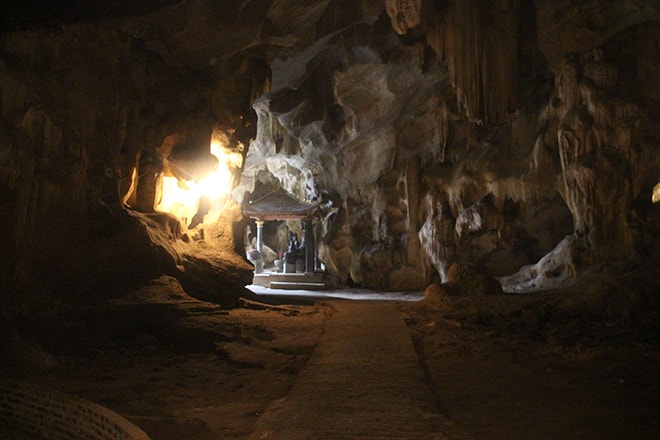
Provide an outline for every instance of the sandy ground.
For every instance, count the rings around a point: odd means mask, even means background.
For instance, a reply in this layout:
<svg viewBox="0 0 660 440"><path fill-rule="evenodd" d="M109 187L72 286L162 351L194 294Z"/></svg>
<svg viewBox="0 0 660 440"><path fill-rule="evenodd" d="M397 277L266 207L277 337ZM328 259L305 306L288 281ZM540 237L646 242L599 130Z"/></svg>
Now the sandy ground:
<svg viewBox="0 0 660 440"><path fill-rule="evenodd" d="M244 307L225 311L211 304L195 301L180 292L166 300L147 294L134 295L115 310L58 321L56 334L41 335L39 354L32 354L31 369L17 361L3 372L88 399L120 413L146 431L153 440L245 439L253 430L258 419L271 402L286 395L314 349L333 310L332 300L318 299L313 304L272 305L244 302ZM447 416L476 439L660 439L660 352L656 333L649 333L647 327L562 313L551 305L558 294L542 294L529 296L512 295L444 298L440 306L418 301L399 301L430 384ZM156 289L168 288L164 281Z"/></svg>

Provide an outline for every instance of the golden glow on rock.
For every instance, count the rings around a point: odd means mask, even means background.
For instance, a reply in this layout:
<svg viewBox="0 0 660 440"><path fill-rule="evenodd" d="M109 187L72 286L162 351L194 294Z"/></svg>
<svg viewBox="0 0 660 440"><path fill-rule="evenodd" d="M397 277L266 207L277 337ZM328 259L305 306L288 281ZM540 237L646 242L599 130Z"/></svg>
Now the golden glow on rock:
<svg viewBox="0 0 660 440"><path fill-rule="evenodd" d="M180 180L173 176L163 176L162 181L162 196L156 207L158 211L168 212L178 217L187 225L191 223L200 206L200 199L205 196L209 200L211 213L222 209L233 187L233 171L241 166L243 158L240 151L232 151L224 147L218 142L214 140L210 146L210 152L217 160L217 165L210 174L199 181L187 180ZM217 219L217 212L211 216Z"/></svg>
<svg viewBox="0 0 660 440"><path fill-rule="evenodd" d="M652 199L652 203L656 203L660 202L660 182L656 184L653 189Z"/></svg>
<svg viewBox="0 0 660 440"><path fill-rule="evenodd" d="M191 221L198 209L200 196L193 188L186 186L190 183L195 184L191 181L179 181L176 177L170 176L164 176L162 179L162 195L160 201L155 208L159 211L168 212L181 219L187 226Z"/></svg>

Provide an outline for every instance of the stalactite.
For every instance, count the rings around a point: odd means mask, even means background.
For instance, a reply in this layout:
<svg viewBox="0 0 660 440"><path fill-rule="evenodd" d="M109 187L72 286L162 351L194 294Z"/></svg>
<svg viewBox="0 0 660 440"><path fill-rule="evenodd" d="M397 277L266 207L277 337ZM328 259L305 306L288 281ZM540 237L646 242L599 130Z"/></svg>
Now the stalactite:
<svg viewBox="0 0 660 440"><path fill-rule="evenodd" d="M517 202L530 201L528 200L534 197L530 193L531 187L529 183L521 179L510 177L499 179L488 182L486 186L489 193L495 196L496 204L500 205L507 199Z"/></svg>
<svg viewBox="0 0 660 440"><path fill-rule="evenodd" d="M576 107L580 103L579 84L581 73L579 62L574 56L568 56L562 60L559 75L556 80L556 84L559 97L562 102L564 111L567 111Z"/></svg>
<svg viewBox="0 0 660 440"><path fill-rule="evenodd" d="M604 61L603 58L604 54L602 49L597 48L585 56L585 60L583 72L584 77L592 79L597 87L604 89L609 89L615 87L618 79L618 69L613 65Z"/></svg>
<svg viewBox="0 0 660 440"><path fill-rule="evenodd" d="M449 132L448 115L447 103L443 101L436 110L437 130L437 142L441 147L440 155L437 159L441 162L445 162L446 156L446 151Z"/></svg>
<svg viewBox="0 0 660 440"><path fill-rule="evenodd" d="M452 3L446 10L444 47L440 52L449 62L452 81L456 88L459 105L463 108L469 118L480 124L496 123L505 120L508 113L517 107L518 26L520 5L518 0L496 0L489 2L471 1ZM433 44L437 46L439 37L443 33L434 30L431 34Z"/></svg>
<svg viewBox="0 0 660 440"><path fill-rule="evenodd" d="M385 0L386 11L391 17L392 26L398 34L402 35L407 33L408 30L415 28L420 23L421 15L422 0Z"/></svg>
<svg viewBox="0 0 660 440"><path fill-rule="evenodd" d="M483 196L482 191L478 184L471 175L462 175L450 183L452 185L446 189L447 197L449 205L451 208L453 215L457 215L473 203L478 200Z"/></svg>
<svg viewBox="0 0 660 440"><path fill-rule="evenodd" d="M424 30L427 44L435 51L439 58L448 62L451 83L455 86L459 108L474 122L485 125L505 121L509 113L517 107L518 49L518 36L520 13L520 0L469 0L463 1L455 0L448 3L444 8L425 18L426 26ZM420 23L421 1L387 0L386 7L394 29L400 34L405 34Z"/></svg>
<svg viewBox="0 0 660 440"><path fill-rule="evenodd" d="M450 212L442 194L434 193L428 193L425 198L426 210L426 219L419 232L419 238L422 245L430 259L432 264L438 272L443 282L447 282L447 271L451 263L454 261L456 254L455 241L456 243L455 221Z"/></svg>
<svg viewBox="0 0 660 440"><path fill-rule="evenodd" d="M408 232L406 242L406 259L409 265L420 267L423 260L421 257L421 244L417 233L420 226L419 204L420 206L420 184L421 166L419 156L409 160L406 166L404 183L406 191L405 196L407 211L407 228Z"/></svg>

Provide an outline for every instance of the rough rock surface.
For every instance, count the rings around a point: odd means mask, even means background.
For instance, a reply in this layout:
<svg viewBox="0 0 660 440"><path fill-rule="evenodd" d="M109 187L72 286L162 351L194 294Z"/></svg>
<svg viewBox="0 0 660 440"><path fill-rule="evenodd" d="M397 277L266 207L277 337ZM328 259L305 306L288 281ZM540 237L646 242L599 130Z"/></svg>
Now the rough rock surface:
<svg viewBox="0 0 660 440"><path fill-rule="evenodd" d="M245 159L235 172L234 203L240 203L281 187L302 200L320 202L326 216L318 251L332 280L339 286L350 284L376 288L423 288L431 282L445 282L451 264L476 263L494 277L510 276L556 249L570 270L546 285L526 268L515 279L536 289L554 286L558 278L570 282L582 267L635 254L641 257L657 251L659 207L651 199L659 174L657 119L659 104L658 7L653 1L592 2L493 0L486 2L377 1L217 1L147 1L141 9L111 2L100 12L77 5L68 9L8 2L0 36L1 131L0 167L2 231L0 282L8 315L28 304L45 304L69 291L88 292L94 283L84 277L105 272L93 259L105 240L137 225L124 221L126 205L143 212L152 212L163 174L179 175L191 162L203 163L211 136L221 136L227 148ZM158 247L190 245L198 256L164 263L166 273L181 272L181 282L199 282L221 256L243 248L244 227L235 207L215 225L208 224ZM139 260L151 268L151 255ZM266 240L275 242L276 230Z"/></svg>
<svg viewBox="0 0 660 440"><path fill-rule="evenodd" d="M451 263L479 263L493 276L509 276L525 266L559 258L567 261L562 267L544 268L540 279L535 271L524 270L506 282L507 290L539 290L572 281L584 266L633 254L647 254L657 247L656 207L650 200L658 169L658 136L652 122L657 116L656 70L658 12L651 2L645 4L593 2L580 7L571 3L500 1L486 2L442 2L385 1L388 18L361 13L348 23L345 10L335 15L332 29L307 48L279 52L271 64L273 80L269 92L256 100L257 134L248 153L237 198L282 186L301 199L322 201L328 214L320 250L327 269L339 285L351 283L377 288L397 288L389 280L402 270L419 274L412 284L422 286L437 278L445 282Z"/></svg>
<svg viewBox="0 0 660 440"><path fill-rule="evenodd" d="M446 387L443 397L463 424L475 428L475 437L492 437L493 413L507 428L499 437L512 438L525 414L531 434L545 428L552 438L568 438L596 417L589 411L594 395L603 392L601 414L625 414L631 402L641 402L639 416L613 418L586 428L619 438L657 432L657 278L660 249L660 8L656 0L442 0L175 0L59 2L7 0L0 7L0 330L0 359L14 362L14 371L47 382L58 374L64 387L132 415L165 438L246 437L252 430L258 412L284 393L313 347L323 319L289 329L285 309L269 315L263 305L241 302L252 273L243 256L248 220L241 217L239 204L282 187L300 200L319 203L323 214L318 252L334 284L401 290L427 290L426 300L411 318L420 354L428 361L429 378ZM209 143L221 140L223 151L240 158L232 169L233 191L220 216L207 215L200 199L181 217L156 210L167 177L194 177L214 166ZM266 245L281 251L286 228L300 233L298 223L274 223L266 228ZM550 412L535 386L559 383ZM120 299L133 301L110 329L96 317L111 318ZM571 285L576 287L536 296L501 295L500 290L525 293ZM285 346L263 342L273 335L262 326L284 330ZM523 387L508 399L513 370ZM564 401L578 391L576 402L567 415ZM573 385L587 380L589 387L576 391ZM572 372L555 382L554 371ZM521 371L521 358L535 373Z"/></svg>

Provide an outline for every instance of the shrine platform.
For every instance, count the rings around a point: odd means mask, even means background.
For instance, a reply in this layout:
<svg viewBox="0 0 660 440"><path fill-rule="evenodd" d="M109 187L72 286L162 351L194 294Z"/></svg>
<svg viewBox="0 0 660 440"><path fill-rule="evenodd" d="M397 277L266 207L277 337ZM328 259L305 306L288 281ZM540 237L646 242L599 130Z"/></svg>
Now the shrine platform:
<svg viewBox="0 0 660 440"><path fill-rule="evenodd" d="M289 273L275 272L270 272L266 271L259 274L254 274L253 279L253 285L274 289L289 290L313 290L311 291L325 290L329 288L325 281L325 274L321 272Z"/></svg>

